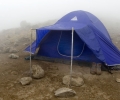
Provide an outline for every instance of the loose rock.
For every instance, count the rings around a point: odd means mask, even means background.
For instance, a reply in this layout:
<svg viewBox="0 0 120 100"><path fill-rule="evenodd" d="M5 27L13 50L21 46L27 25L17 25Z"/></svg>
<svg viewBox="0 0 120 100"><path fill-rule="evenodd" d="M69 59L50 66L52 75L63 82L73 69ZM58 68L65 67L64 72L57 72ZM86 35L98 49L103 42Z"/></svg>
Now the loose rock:
<svg viewBox="0 0 120 100"><path fill-rule="evenodd" d="M18 72L16 71L12 71L11 74L14 75L18 75Z"/></svg>
<svg viewBox="0 0 120 100"><path fill-rule="evenodd" d="M120 78L116 78L116 82L120 83Z"/></svg>
<svg viewBox="0 0 120 100"><path fill-rule="evenodd" d="M63 84L67 85L78 86L82 86L84 83L84 81L81 77L74 75L71 76L71 84L70 81L70 75L67 75L63 77Z"/></svg>
<svg viewBox="0 0 120 100"><path fill-rule="evenodd" d="M23 85L27 85L31 83L32 79L31 77L24 77L20 79L21 84Z"/></svg>
<svg viewBox="0 0 120 100"><path fill-rule="evenodd" d="M37 65L33 65L32 68L32 77L35 78L39 79L40 78L44 77L44 70L40 67L42 66Z"/></svg>
<svg viewBox="0 0 120 100"><path fill-rule="evenodd" d="M22 45L26 46L29 44L27 43L25 43Z"/></svg>
<svg viewBox="0 0 120 100"><path fill-rule="evenodd" d="M61 88L57 90L53 93L55 93L55 96L60 97L66 97L75 96L76 94L76 92L74 90L64 87L62 88Z"/></svg>
<svg viewBox="0 0 120 100"><path fill-rule="evenodd" d="M16 59L20 58L19 57L19 56L15 54L11 54L10 53L9 58Z"/></svg>

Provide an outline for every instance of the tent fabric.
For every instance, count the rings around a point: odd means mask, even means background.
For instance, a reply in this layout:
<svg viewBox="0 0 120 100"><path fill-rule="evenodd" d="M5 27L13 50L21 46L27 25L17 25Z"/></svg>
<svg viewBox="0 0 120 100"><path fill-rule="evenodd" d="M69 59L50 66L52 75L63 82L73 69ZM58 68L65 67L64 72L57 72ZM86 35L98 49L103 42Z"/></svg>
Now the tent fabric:
<svg viewBox="0 0 120 100"><path fill-rule="evenodd" d="M96 56L97 58L104 62L105 61L104 54L103 56L101 48L96 38L94 32L93 34L92 28L91 30L88 26L84 28L79 30L75 30L78 34L79 36L86 44L92 51Z"/></svg>
<svg viewBox="0 0 120 100"><path fill-rule="evenodd" d="M95 34L101 48L103 52L103 54L107 63L108 67L109 66L119 65L120 63L120 52L118 48L111 42L113 41L111 41L105 37L103 36L105 35L101 34L101 32L99 30L95 29L95 27L90 26L93 30Z"/></svg>
<svg viewBox="0 0 120 100"><path fill-rule="evenodd" d="M36 50L36 41L34 41L31 45L31 53L34 54ZM28 46L25 50L25 51L30 52L30 46Z"/></svg>
<svg viewBox="0 0 120 100"><path fill-rule="evenodd" d="M39 44L43 38L49 31L50 30L45 30L44 28L44 31L42 27L41 30L36 30L37 35L36 33L36 39L31 45L31 53L34 54L36 50L39 45ZM25 51L30 52L30 46L28 46L25 50Z"/></svg>
<svg viewBox="0 0 120 100"><path fill-rule="evenodd" d="M38 56L44 56L54 58L59 58L70 59L71 47L71 36L72 26L74 29L74 38L73 59L76 60L83 60L93 62L100 62L104 63L109 66L118 65L120 64L120 52L115 46L112 42L109 34L104 26L100 20L92 14L88 12L79 10L81 11L76 11L69 13L68 14L64 16L54 24L49 26L41 27L43 28L36 29L36 39L32 44L32 52L30 53L35 53L35 52L37 48L40 48L38 52L37 53ZM30 46L29 46L24 50L30 52Z"/></svg>
<svg viewBox="0 0 120 100"><path fill-rule="evenodd" d="M37 55L49 57L54 58L52 57L57 58L61 58L70 59L71 51L71 31L62 31L62 37L61 35L61 31L55 30L51 31L50 32L50 33L46 35L43 39L40 44L40 49L37 54ZM74 32L74 50L72 51L74 51L73 55L74 53L73 59L76 60L82 60L89 61L102 62L98 59L97 59L90 49L86 46L85 45L84 50L82 54L81 53L83 49L84 43L78 36L76 32Z"/></svg>

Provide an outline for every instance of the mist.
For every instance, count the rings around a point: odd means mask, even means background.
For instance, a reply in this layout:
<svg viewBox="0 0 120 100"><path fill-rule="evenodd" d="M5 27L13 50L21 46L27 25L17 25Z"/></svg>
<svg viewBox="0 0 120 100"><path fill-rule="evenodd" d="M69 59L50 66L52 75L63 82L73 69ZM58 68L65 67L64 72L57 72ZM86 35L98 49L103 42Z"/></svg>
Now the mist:
<svg viewBox="0 0 120 100"><path fill-rule="evenodd" d="M87 11L93 14L99 18L103 23L108 30L117 30L117 34L118 32L119 34L120 30L117 28L120 27L120 16L119 12L120 6L120 1L116 0L78 0L40 0L0 0L0 30L12 28L17 27L19 27L21 22L24 21L26 21L33 25L38 23L42 23L51 20L56 20L56 21L66 14L72 11L78 10L82 10ZM113 33L112 31L111 33Z"/></svg>

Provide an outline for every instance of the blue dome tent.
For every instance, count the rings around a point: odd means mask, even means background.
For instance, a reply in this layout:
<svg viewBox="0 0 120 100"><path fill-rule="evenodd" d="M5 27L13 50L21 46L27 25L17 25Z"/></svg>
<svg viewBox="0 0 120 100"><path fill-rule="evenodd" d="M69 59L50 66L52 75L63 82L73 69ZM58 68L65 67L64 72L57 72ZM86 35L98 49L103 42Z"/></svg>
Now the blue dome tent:
<svg viewBox="0 0 120 100"><path fill-rule="evenodd" d="M108 32L100 20L92 14L88 12L80 10L79 11L75 11L71 12L64 16L54 24L49 26L41 27L43 28L36 29L36 40L32 43L31 48L31 52L30 50L30 46L29 46L24 50L34 54L37 48L39 48L38 53L37 51L37 56L43 56L53 58L61 58L70 59L71 55L72 35L71 36L72 31L72 27L74 29L73 36L73 60L80 60L99 63L104 63L109 66L119 65L120 63L120 52L117 48L112 42Z"/></svg>

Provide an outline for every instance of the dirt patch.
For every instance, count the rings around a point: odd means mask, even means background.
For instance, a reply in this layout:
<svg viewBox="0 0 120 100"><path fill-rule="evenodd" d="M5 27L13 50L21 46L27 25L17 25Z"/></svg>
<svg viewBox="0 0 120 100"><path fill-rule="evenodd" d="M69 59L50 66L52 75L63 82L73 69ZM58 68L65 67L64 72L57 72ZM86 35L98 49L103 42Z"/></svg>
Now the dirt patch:
<svg viewBox="0 0 120 100"><path fill-rule="evenodd" d="M29 76L29 61L24 60L23 55L23 54L20 55L20 59L10 59L8 58L8 54L0 54L1 61L0 66L0 97L4 99L2 100L55 100L59 99L54 96L54 91L59 88L61 87L65 87L66 86L62 84L62 77L67 74L69 74L69 69L70 65L67 64L55 63L44 61L34 60L33 59L32 64L38 64L42 66L42 67L45 71L45 77L41 79L33 79L32 83L31 84L26 86L22 86L19 82L19 79L24 76ZM120 96L118 95L120 92L120 84L115 81L115 78L120 76L118 71L115 72L114 70L113 74L109 74L108 72L102 72L102 75L91 75L89 71L91 69L87 66L73 65L73 71L76 73L82 73L85 83L86 84L81 87L70 87L73 89L77 92L77 95L75 97L67 98L65 100L69 99L70 100L119 100Z"/></svg>

